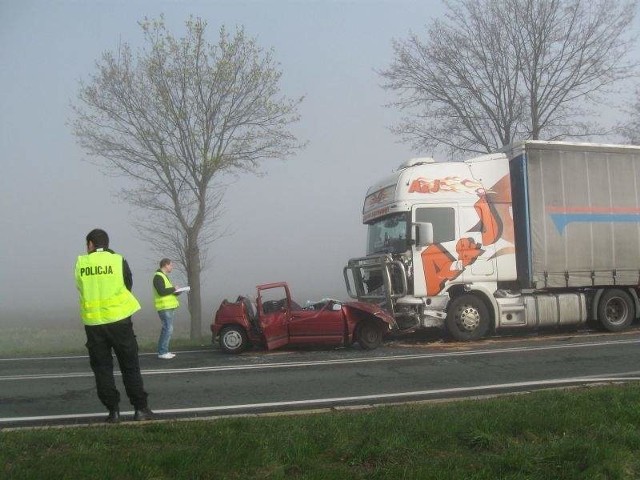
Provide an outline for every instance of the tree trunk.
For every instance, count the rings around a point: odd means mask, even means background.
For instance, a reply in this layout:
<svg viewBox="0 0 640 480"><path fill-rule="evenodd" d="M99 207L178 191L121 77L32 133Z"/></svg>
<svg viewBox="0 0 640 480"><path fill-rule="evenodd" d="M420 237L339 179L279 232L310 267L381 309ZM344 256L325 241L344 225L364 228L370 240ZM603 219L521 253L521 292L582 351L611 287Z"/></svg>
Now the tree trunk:
<svg viewBox="0 0 640 480"><path fill-rule="evenodd" d="M200 255L198 246L190 241L187 250L186 260L187 276L188 282L191 288L188 297L188 305L191 319L190 326L190 339L193 341L200 341L202 338L202 318L201 295L201 289L200 276L201 272Z"/></svg>

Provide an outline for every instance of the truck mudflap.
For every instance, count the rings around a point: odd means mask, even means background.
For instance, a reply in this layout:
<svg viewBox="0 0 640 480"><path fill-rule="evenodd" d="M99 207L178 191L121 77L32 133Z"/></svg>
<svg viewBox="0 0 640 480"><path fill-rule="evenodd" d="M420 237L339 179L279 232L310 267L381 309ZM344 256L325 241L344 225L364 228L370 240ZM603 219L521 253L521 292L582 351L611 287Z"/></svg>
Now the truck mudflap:
<svg viewBox="0 0 640 480"><path fill-rule="evenodd" d="M388 325L390 329L399 329L393 316L377 305L374 304L355 301L352 302L346 302L342 303L343 308L358 310L374 316L382 321Z"/></svg>

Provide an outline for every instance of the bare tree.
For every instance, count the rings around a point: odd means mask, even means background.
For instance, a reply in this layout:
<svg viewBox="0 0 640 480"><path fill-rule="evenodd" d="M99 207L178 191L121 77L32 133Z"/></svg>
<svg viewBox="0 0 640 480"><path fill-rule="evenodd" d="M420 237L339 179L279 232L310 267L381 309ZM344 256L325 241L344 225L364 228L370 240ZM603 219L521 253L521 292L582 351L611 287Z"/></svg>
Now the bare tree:
<svg viewBox="0 0 640 480"><path fill-rule="evenodd" d="M627 122L621 126L620 130L624 138L631 144L640 145L640 87L636 91L635 101L632 106L628 109L629 117Z"/></svg>
<svg viewBox="0 0 640 480"><path fill-rule="evenodd" d="M633 0L453 0L446 3L447 11L444 19L434 21L429 27L424 41L412 33L407 40L393 40L394 59L391 65L380 73L385 82L383 87L396 93L398 99L390 105L404 111L406 115L394 131L417 148L445 147L451 152L483 153L495 150L516 140L545 138L550 139L596 135L605 133L596 121L590 121L600 102L611 94L618 82L631 76L636 64L626 59L634 41L631 29L638 2Z"/></svg>
<svg viewBox="0 0 640 480"><path fill-rule="evenodd" d="M224 194L225 175L242 171L258 172L260 161L271 158L285 158L302 146L288 128L299 119L297 109L303 98L289 99L279 92L281 73L271 51L264 51L238 27L232 36L222 27L216 44L207 43L205 36L207 23L197 17L186 21L187 35L176 39L168 30L161 19L140 22L146 46L134 55L129 44L121 45L117 51L104 53L90 82L81 82L72 125L74 133L80 145L110 171L133 179L133 187L126 191L126 200L148 213L142 227L155 250L172 255L185 270L191 290L188 296L192 340L201 338L201 281L202 260L208 244L216 238L215 220L219 216Z"/></svg>

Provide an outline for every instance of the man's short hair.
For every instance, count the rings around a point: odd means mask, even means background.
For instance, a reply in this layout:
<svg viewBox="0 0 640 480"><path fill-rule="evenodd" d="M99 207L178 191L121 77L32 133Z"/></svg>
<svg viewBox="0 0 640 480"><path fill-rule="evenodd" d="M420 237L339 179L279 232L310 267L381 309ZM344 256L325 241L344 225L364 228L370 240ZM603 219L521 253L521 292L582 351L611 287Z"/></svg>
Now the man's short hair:
<svg viewBox="0 0 640 480"><path fill-rule="evenodd" d="M171 263L171 260L167 258L162 258L160 262L160 268L162 268Z"/></svg>
<svg viewBox="0 0 640 480"><path fill-rule="evenodd" d="M91 241L96 249L99 248L109 248L109 237L106 231L99 229L95 229L87 234L86 239L87 245Z"/></svg>

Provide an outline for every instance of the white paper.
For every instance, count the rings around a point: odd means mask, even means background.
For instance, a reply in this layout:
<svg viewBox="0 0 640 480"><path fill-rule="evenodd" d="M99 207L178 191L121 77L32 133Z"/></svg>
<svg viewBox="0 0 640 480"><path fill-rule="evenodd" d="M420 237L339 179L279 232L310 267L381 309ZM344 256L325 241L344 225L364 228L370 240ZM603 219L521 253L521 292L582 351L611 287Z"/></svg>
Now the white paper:
<svg viewBox="0 0 640 480"><path fill-rule="evenodd" d="M186 292L190 291L190 286L184 286L186 287L181 287L176 289L175 292L176 293Z"/></svg>

